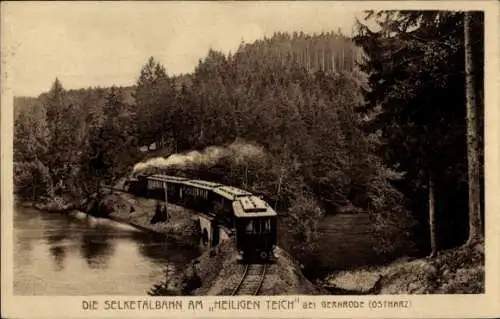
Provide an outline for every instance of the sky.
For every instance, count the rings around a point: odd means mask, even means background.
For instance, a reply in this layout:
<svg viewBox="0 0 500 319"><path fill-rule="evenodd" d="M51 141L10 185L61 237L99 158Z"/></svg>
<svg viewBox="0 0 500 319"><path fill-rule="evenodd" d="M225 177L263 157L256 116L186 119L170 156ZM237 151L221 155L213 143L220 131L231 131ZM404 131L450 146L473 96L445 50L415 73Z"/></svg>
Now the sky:
<svg viewBox="0 0 500 319"><path fill-rule="evenodd" d="M235 2L216 3L212 2L191 3L165 2L144 3L132 2L117 3L113 2L45 3L29 2L11 3L1 9L7 12L2 30L7 36L6 46L10 65L9 81L14 96L36 96L48 90L56 77L60 79L64 87L68 89L93 86L130 85L134 84L143 65L151 55L165 66L170 75L192 72L199 59L204 57L210 48L227 53L237 48L241 41L250 43L257 39L272 35L276 31L303 31L307 33L342 30L346 35L351 33L356 16L363 16L359 8L347 7L335 2L315 3L259 2L255 3Z"/></svg>

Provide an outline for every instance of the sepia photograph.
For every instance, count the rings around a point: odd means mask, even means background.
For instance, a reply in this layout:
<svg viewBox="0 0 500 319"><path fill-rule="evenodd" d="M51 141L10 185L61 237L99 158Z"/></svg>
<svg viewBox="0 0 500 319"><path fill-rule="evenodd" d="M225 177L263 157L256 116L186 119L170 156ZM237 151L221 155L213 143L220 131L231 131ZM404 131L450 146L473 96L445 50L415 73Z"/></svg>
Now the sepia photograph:
<svg viewBox="0 0 500 319"><path fill-rule="evenodd" d="M485 10L406 9L344 5L338 2L7 2L2 4L2 39L7 32L9 42L2 41L2 68L8 55L9 67L1 76L8 79L10 114L2 106L2 240L2 257L12 265L9 292L18 297L93 296L140 296L132 301L99 301L99 309L115 311L187 308L187 302L172 297L222 296L211 307L222 310L255 309L258 299L227 299L232 296L323 296L315 307L331 310L364 307L339 296L393 296L370 306L401 311L409 306L400 297L424 295L485 295L487 221L493 225L499 221L485 218L486 153L485 114ZM274 310L300 309L294 299L266 302ZM82 301L83 310L93 309L96 302ZM11 135L6 138L4 121L11 121ZM6 145L12 145L9 155L4 155Z"/></svg>

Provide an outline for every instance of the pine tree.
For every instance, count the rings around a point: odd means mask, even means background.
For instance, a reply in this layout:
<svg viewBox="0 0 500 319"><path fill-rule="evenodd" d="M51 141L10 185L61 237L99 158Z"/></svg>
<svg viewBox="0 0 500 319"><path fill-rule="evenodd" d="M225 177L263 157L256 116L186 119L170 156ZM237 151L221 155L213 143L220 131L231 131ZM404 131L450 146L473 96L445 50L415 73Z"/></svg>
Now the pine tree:
<svg viewBox="0 0 500 319"><path fill-rule="evenodd" d="M370 130L381 130L386 145L382 149L388 162L406 171L406 182L400 186L412 200L415 214L422 220L424 206L420 203L428 202L428 216L430 220L427 224L448 231L438 236L449 244L442 242L441 246L457 245L465 235L458 231L463 210L459 210L456 198L462 196L467 185L464 181L466 160L465 120L464 65L463 12L382 11L377 13L369 13L370 17L378 22L381 30L375 33L362 25L357 40L367 55L367 59L361 67L369 76L370 90L365 92L367 114L371 114ZM433 252L440 244L435 241L437 235L433 235L431 239ZM474 182L469 187L481 188ZM474 56L474 66L479 60ZM428 201L422 199L428 194ZM477 85L472 90L479 90ZM450 230L457 227L455 232Z"/></svg>
<svg viewBox="0 0 500 319"><path fill-rule="evenodd" d="M465 80L466 96L467 122L468 183L469 205L469 235L467 244L471 245L481 240L482 236L481 218L480 211L480 169L478 149L477 111L478 106L476 100L476 88L475 80L476 74L474 66L474 54L472 42L474 35L472 28L472 13L465 11L464 18L464 37L465 59Z"/></svg>

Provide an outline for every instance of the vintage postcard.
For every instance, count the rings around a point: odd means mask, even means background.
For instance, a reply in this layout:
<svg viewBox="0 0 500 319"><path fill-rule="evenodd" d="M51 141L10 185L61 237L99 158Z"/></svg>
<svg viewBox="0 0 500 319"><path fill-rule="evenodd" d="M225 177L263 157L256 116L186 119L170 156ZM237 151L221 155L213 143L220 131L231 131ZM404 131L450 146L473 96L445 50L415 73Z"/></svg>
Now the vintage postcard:
<svg viewBox="0 0 500 319"><path fill-rule="evenodd" d="M5 2L1 3L1 138L2 317L11 318L257 318L411 318L416 317L463 318L500 316L499 235L499 60L499 3L494 1L371 2L367 1L147 2L90 1L84 2Z"/></svg>

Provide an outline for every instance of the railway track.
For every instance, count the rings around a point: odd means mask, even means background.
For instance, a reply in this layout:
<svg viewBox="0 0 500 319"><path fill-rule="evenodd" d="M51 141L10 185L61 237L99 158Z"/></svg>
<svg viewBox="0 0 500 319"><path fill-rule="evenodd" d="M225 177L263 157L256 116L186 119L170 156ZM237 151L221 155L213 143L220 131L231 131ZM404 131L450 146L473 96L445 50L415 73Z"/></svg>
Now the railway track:
<svg viewBox="0 0 500 319"><path fill-rule="evenodd" d="M231 295L258 295L262 286L265 277L267 265L263 264L246 264L244 272L238 284L233 291Z"/></svg>
<svg viewBox="0 0 500 319"><path fill-rule="evenodd" d="M128 194L130 193L122 189L109 186L102 185L101 188L110 190L123 193Z"/></svg>

